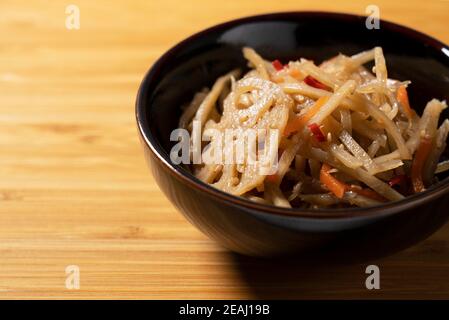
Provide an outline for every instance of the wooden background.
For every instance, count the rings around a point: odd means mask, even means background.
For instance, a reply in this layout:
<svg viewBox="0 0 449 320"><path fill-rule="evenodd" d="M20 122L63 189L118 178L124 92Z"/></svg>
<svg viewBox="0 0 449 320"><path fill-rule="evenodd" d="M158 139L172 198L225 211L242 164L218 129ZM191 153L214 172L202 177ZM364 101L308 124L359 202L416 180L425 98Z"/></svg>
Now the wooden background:
<svg viewBox="0 0 449 320"><path fill-rule="evenodd" d="M381 267L381 291L367 291L364 286L366 265L353 265L308 267L302 263L287 261L264 261L239 257L221 248L190 225L162 195L146 167L138 140L134 116L134 103L138 86L145 72L164 51L193 32L232 18L264 12L292 10L328 10L364 14L366 6L373 3L380 7L381 17L416 28L448 43L449 1L310 1L306 0L258 1L239 0L225 1L175 1L171 0L113 1L17 1L1 0L0 8L0 298L336 298L449 298L449 224L423 243L398 254L373 262ZM69 31L65 27L65 7L72 2L81 10L81 29ZM67 290L65 285L67 265L79 265L81 274L81 290Z"/></svg>

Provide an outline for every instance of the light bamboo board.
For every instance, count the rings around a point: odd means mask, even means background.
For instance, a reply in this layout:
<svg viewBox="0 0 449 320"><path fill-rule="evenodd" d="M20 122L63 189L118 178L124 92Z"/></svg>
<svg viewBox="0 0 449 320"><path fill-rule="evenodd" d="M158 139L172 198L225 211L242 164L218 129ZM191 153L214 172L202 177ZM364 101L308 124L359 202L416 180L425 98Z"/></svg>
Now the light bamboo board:
<svg viewBox="0 0 449 320"><path fill-rule="evenodd" d="M363 14L370 1L253 1L243 0L221 1L86 1L0 1L0 298L258 298L449 297L449 225L424 242L399 254L374 262L381 267L381 290L373 292L365 289L365 265L312 268L296 264L258 261L239 258L212 242L188 223L162 195L146 168L137 136L134 115L134 102L138 86L145 72L164 51L193 32L229 19L258 13L291 10L328 10ZM414 27L448 43L449 1L379 1L375 0L383 18ZM69 31L65 27L65 8L70 2L80 7L81 29ZM67 264L80 267L80 290L69 290L65 286Z"/></svg>

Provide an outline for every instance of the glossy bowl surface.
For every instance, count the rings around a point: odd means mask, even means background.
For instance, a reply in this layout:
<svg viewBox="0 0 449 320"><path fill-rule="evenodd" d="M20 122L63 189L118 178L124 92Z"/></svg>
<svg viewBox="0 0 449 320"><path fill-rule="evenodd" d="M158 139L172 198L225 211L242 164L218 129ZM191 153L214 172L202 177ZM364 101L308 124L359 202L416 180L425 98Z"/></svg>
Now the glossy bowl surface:
<svg viewBox="0 0 449 320"><path fill-rule="evenodd" d="M306 210L280 208L259 204L221 192L193 177L187 169L170 162L169 152L173 144L170 140L170 132L176 128L181 112L181 106L192 99L194 93L206 86L210 86L217 77L237 67L247 68L241 53L242 46L251 46L266 59L278 59L284 62L304 57L320 62L341 53L349 55L378 46L383 47L388 67L389 77L402 80L412 80L409 95L413 106L420 114L427 101L433 98L449 101L449 48L437 40L411 29L384 21L380 21L380 29L368 30L365 25L365 17L343 14L319 12L287 12L248 17L224 23L200 32L179 43L164 54L153 66L145 76L138 93L136 105L136 114L139 131L146 158L157 183L174 205L195 225L206 234L231 250L248 255L267 256L290 253L307 252L317 255L345 252L348 257L374 257L399 250L427 237L444 224L449 216L448 206L449 180L446 175L440 176L440 182L423 193L377 207L365 208ZM444 110L443 117L449 117L448 110Z"/></svg>

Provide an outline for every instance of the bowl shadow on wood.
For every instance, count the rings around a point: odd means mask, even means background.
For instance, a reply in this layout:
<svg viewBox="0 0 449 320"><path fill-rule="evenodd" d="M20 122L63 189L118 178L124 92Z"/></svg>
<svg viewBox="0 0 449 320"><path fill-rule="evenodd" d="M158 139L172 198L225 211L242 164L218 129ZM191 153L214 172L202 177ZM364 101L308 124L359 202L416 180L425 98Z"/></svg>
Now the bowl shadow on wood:
<svg viewBox="0 0 449 320"><path fill-rule="evenodd" d="M449 246L446 241L429 241L401 253L401 267L394 263L395 254L423 240L435 232L446 219L445 215L435 216L433 225L426 234L422 234L405 242L401 239L400 245L386 244L380 237L378 249L369 246L369 251L363 240L354 244L344 240L333 246L329 246L312 252L276 258L266 258L252 257L234 253L229 253L229 259L254 298L259 299L285 299L333 297L338 298L367 298L380 296L365 288L365 281L368 276L365 272L366 267L371 264L378 265L381 269L381 278L382 288L379 292L384 296L395 297L411 295L419 295L421 291L436 298L447 298L449 293L449 286L441 285L441 279L449 276L449 271L445 272L445 267L449 262ZM436 280L425 284L417 290L410 278L419 280L422 274L427 278ZM433 264L437 263L437 269L432 265L432 275L427 274L423 266L429 266L422 263L430 260ZM404 229L416 227L416 221L403 226ZM394 255L384 260L379 259L390 255ZM391 267L382 268L384 263ZM424 289L429 287L434 289L428 290ZM441 268L438 263L441 262Z"/></svg>

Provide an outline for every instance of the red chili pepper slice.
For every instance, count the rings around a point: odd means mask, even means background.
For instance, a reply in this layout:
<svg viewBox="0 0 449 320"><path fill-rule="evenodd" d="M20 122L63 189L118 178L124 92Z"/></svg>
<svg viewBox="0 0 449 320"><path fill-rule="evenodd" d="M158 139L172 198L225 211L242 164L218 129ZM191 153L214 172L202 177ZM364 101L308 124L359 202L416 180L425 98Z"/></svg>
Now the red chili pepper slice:
<svg viewBox="0 0 449 320"><path fill-rule="evenodd" d="M311 123L313 124L308 125L308 127L317 141L322 142L326 141L326 137L325 137L320 128L316 123Z"/></svg>
<svg viewBox="0 0 449 320"><path fill-rule="evenodd" d="M275 184L278 183L279 177L276 173L275 174L269 175L266 176L266 181L270 182Z"/></svg>
<svg viewBox="0 0 449 320"><path fill-rule="evenodd" d="M390 187L394 188L398 191L404 195L408 194L410 193L408 189L409 189L409 179L406 175L402 174L403 175L398 175L390 179L388 183L390 186Z"/></svg>
<svg viewBox="0 0 449 320"><path fill-rule="evenodd" d="M310 76L307 76L304 80L304 82L308 85L316 88L325 90L329 91L329 87L320 82L314 78Z"/></svg>
<svg viewBox="0 0 449 320"><path fill-rule="evenodd" d="M406 181L406 175L398 175L394 177L387 183L391 186L389 187L392 187L398 185L400 186L404 184Z"/></svg>
<svg viewBox="0 0 449 320"><path fill-rule="evenodd" d="M278 71L282 70L284 67L284 66L280 61L276 59L277 60L272 61L272 64L274 68Z"/></svg>

